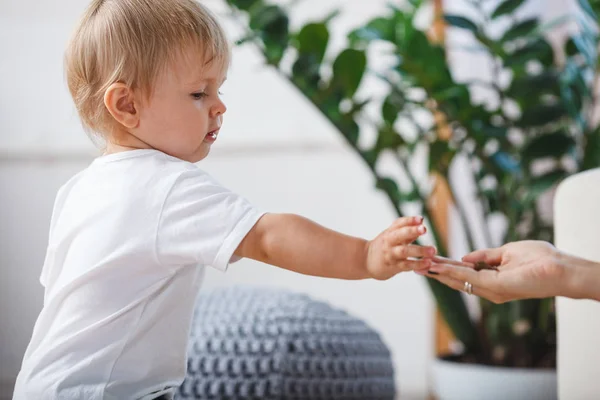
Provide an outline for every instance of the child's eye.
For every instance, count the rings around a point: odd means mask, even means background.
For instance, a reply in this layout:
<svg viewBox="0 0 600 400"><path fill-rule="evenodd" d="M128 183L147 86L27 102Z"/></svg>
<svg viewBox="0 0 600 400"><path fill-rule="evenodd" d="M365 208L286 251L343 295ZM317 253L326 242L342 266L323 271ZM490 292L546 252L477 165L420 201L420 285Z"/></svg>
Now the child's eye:
<svg viewBox="0 0 600 400"><path fill-rule="evenodd" d="M198 92L196 93L192 93L191 95L194 99L199 100L204 98L208 96L209 95L205 92Z"/></svg>

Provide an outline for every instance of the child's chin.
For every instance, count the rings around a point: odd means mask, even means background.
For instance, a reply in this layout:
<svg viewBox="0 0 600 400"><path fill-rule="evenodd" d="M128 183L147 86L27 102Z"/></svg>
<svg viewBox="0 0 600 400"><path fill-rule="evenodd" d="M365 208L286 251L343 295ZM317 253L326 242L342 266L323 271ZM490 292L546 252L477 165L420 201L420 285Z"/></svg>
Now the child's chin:
<svg viewBox="0 0 600 400"><path fill-rule="evenodd" d="M190 161L190 162L195 163L199 162L206 158L209 155L210 151L210 147L208 146L203 146L203 149L198 152L198 153L193 155L191 160Z"/></svg>

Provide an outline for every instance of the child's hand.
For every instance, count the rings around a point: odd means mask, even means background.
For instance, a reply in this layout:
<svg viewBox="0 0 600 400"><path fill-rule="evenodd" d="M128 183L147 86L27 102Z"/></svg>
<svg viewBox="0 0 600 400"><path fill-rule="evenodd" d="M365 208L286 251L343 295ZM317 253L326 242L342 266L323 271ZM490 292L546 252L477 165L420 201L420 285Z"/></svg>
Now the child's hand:
<svg viewBox="0 0 600 400"><path fill-rule="evenodd" d="M374 239L368 242L367 261L366 267L372 278L382 280L388 279L400 272L413 270L417 271L426 270L431 266L431 259L436 253L435 247L426 247L412 244L417 238L426 233L426 228L423 224L423 217L404 217L398 219L387 229Z"/></svg>

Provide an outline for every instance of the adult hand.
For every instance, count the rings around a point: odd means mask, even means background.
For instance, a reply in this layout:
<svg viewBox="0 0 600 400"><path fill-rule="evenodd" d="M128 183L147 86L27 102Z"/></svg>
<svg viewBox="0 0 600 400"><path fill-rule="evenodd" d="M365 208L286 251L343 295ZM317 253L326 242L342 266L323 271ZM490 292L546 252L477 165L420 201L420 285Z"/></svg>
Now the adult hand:
<svg viewBox="0 0 600 400"><path fill-rule="evenodd" d="M438 275L427 275L427 273L417 272L435 279L457 290L463 290L466 282L472 283L472 293L485 298L495 303L501 303L513 300L529 298L543 298L566 294L567 287L569 283L566 274L567 269L561 262L561 253L552 245L546 242L538 241L521 241L507 244L499 248L480 250L463 257L463 263L436 258L430 270ZM498 270L484 270L476 271L474 267L476 262L484 262L492 266L496 266Z"/></svg>

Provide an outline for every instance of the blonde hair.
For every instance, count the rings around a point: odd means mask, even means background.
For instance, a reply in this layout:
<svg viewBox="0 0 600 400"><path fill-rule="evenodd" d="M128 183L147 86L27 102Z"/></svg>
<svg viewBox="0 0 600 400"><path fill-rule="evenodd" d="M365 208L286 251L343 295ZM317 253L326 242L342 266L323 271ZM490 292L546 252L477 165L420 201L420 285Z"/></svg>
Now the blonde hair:
<svg viewBox="0 0 600 400"><path fill-rule="evenodd" d="M205 63L218 62L226 69L230 61L230 48L225 33L213 15L204 7L193 0L94 0L85 12L74 33L65 54L65 72L69 89L84 127L91 133L106 133L116 123L104 105L104 93L112 83L121 82L136 90L141 90L149 99L153 85L160 73L192 46L200 51Z"/></svg>

